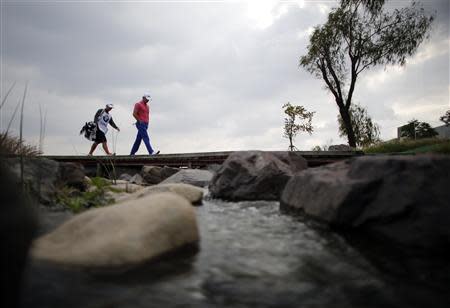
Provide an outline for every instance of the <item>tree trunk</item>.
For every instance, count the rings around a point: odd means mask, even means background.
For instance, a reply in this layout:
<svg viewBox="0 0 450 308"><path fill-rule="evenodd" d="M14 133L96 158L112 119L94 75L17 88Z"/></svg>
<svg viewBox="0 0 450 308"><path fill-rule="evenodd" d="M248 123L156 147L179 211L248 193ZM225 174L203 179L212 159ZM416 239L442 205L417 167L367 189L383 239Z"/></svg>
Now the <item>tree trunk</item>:
<svg viewBox="0 0 450 308"><path fill-rule="evenodd" d="M348 139L348 143L350 147L356 148L356 140L353 128L351 123L351 119L349 109L345 108L339 108L339 111L344 124Z"/></svg>
<svg viewBox="0 0 450 308"><path fill-rule="evenodd" d="M289 147L290 151L293 151L294 149L292 137L292 135L289 136L290 146Z"/></svg>

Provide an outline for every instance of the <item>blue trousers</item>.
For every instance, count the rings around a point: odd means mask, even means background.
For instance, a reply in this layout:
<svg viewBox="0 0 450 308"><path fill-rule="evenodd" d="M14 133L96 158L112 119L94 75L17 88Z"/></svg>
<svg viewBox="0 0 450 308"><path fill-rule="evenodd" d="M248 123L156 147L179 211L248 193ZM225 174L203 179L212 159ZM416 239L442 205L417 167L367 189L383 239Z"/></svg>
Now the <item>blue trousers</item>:
<svg viewBox="0 0 450 308"><path fill-rule="evenodd" d="M148 127L148 123L138 122L136 122L136 127L138 130L135 142L134 142L130 155L135 155L139 148L142 140L143 140L149 154L153 154L153 150L150 144L150 140L147 131Z"/></svg>

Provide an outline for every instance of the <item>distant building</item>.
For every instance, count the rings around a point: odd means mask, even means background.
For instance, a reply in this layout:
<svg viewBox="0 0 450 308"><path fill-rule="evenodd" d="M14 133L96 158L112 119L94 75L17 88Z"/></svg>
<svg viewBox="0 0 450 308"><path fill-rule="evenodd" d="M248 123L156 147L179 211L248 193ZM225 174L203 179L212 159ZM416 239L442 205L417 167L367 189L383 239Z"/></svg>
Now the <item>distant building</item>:
<svg viewBox="0 0 450 308"><path fill-rule="evenodd" d="M434 127L434 129L438 134L437 138L450 139L450 126L442 125L443 126ZM397 139L401 139L401 133L402 129L407 125L403 125L403 126L397 128Z"/></svg>
<svg viewBox="0 0 450 308"><path fill-rule="evenodd" d="M443 138L450 139L450 126L443 125L434 128L435 130L438 134L437 138Z"/></svg>

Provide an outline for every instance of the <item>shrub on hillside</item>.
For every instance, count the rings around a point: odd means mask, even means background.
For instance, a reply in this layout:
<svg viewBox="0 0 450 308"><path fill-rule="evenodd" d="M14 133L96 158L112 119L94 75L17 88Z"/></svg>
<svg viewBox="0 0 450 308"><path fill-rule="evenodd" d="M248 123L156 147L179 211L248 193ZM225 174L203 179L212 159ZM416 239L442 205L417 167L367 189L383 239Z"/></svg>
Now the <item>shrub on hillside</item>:
<svg viewBox="0 0 450 308"><path fill-rule="evenodd" d="M366 153L399 153L409 151L413 151L416 149L424 147L433 146L429 152L436 152L433 147L439 145L436 149L440 149L442 147L442 150L445 151L445 148L448 147L449 141L444 139L430 138L421 139L413 140L409 139L401 140L397 140L397 139L385 142L382 142L372 146L364 148L363 151ZM440 150L439 150L438 153L444 153Z"/></svg>

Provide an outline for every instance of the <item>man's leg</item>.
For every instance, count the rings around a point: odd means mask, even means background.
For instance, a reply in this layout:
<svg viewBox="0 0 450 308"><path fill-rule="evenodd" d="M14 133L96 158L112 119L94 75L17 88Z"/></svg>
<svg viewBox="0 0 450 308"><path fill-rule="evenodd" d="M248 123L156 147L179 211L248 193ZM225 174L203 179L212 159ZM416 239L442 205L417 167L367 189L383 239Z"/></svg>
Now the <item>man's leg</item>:
<svg viewBox="0 0 450 308"><path fill-rule="evenodd" d="M90 151L88 155L92 155L99 143L95 142L94 142L91 147Z"/></svg>
<svg viewBox="0 0 450 308"><path fill-rule="evenodd" d="M130 155L135 155L135 154L138 150L139 149L142 138L140 133L139 126L141 124L137 123L136 122L136 127L138 130L135 141L132 147Z"/></svg>
<svg viewBox="0 0 450 308"><path fill-rule="evenodd" d="M111 155L111 154L108 147L107 142L103 142L102 145L103 148L107 155Z"/></svg>
<svg viewBox="0 0 450 308"><path fill-rule="evenodd" d="M141 136L143 140L149 154L153 154L154 151L153 150L150 144L150 140L147 132L148 124L146 125L142 125L140 129Z"/></svg>

